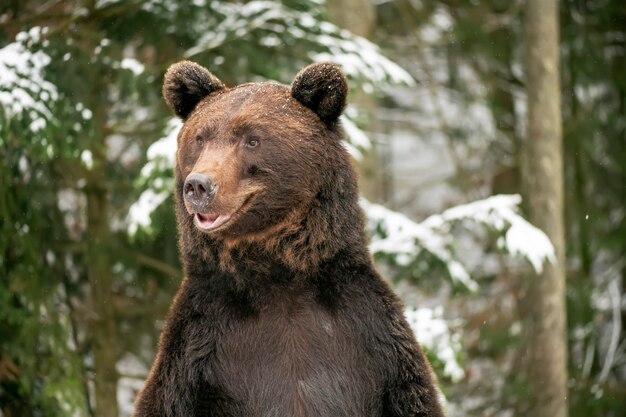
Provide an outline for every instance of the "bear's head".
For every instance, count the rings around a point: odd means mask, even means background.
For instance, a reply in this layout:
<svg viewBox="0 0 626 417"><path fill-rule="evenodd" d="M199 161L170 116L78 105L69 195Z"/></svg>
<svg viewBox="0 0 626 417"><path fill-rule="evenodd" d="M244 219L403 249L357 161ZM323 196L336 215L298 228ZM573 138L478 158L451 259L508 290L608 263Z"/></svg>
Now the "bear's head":
<svg viewBox="0 0 626 417"><path fill-rule="evenodd" d="M346 104L347 84L345 76L336 65L328 63L313 64L300 71L290 87L275 83L248 83L229 88L205 68L187 60L170 66L165 76L163 92L167 105L185 122L179 134L175 169L176 177L177 211L180 228L193 230L194 239L206 238L226 242L265 240L278 234L283 239L306 239L311 244L324 240L323 236L299 238L295 235L304 229L316 229L318 234L329 234L338 217L348 215L341 207L357 205L356 183L349 156L341 142L341 131L338 120Z"/></svg>

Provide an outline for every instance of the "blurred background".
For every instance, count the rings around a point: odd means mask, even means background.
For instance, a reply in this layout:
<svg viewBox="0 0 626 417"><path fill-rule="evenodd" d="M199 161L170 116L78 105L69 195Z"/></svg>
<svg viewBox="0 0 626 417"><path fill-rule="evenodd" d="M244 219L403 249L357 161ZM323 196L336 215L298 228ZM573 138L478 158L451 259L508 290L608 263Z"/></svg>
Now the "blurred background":
<svg viewBox="0 0 626 417"><path fill-rule="evenodd" d="M626 412L626 217L626 3L622 0L570 0L554 1L490 0L180 0L3 0L0 5L0 417L61 416L126 417L148 372L165 315L181 279L172 196L172 171L178 122L172 118L161 98L162 75L170 64L186 58L206 66L227 84L269 80L289 84L298 70L313 61L334 61L343 66L350 80L350 104L343 118L347 146L358 168L373 253L381 271L405 301L407 317L434 366L450 416L624 416Z"/></svg>

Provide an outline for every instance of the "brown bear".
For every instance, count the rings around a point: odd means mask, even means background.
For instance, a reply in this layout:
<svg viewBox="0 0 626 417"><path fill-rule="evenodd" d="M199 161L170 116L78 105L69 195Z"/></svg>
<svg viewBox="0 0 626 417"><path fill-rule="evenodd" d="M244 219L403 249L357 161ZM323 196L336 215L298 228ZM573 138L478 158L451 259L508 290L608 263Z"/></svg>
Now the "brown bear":
<svg viewBox="0 0 626 417"><path fill-rule="evenodd" d="M329 63L313 64L300 71L290 87L274 83L250 83L228 88L205 68L185 60L170 67L165 76L163 93L168 106L185 122L178 136L175 173L175 189L180 251L186 275L171 307L150 374L136 402L135 417L287 417L444 416L431 369L406 322L400 302L374 269L368 250L363 215L358 203L357 182L349 155L343 145L339 118L346 104L347 80L337 66Z"/></svg>

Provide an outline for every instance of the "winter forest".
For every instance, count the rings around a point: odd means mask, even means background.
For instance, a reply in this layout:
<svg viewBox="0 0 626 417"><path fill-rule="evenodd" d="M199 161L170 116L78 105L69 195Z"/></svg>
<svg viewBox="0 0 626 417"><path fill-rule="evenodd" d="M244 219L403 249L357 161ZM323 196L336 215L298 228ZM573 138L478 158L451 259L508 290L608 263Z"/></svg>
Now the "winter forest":
<svg viewBox="0 0 626 417"><path fill-rule="evenodd" d="M166 313L182 278L172 197L176 137L182 123L167 110L160 93L166 68L185 58L205 66L228 85L267 80L289 84L298 70L313 62L330 61L339 64L348 76L350 92L342 123L347 148L359 173L361 204L366 216L371 252L379 271L403 300L408 321L434 368L448 416L618 417L626 414L626 2L620 0L1 0L0 5L0 417L128 417L149 370Z"/></svg>

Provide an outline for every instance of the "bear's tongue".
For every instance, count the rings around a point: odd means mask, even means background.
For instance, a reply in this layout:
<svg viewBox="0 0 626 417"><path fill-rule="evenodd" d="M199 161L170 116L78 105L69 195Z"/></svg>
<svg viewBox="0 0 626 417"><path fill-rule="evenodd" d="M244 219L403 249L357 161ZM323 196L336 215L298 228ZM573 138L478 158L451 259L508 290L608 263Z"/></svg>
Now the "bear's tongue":
<svg viewBox="0 0 626 417"><path fill-rule="evenodd" d="M230 219L230 215L206 214L195 213L196 224L200 229L207 230L215 229Z"/></svg>

